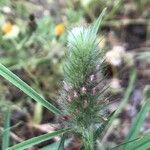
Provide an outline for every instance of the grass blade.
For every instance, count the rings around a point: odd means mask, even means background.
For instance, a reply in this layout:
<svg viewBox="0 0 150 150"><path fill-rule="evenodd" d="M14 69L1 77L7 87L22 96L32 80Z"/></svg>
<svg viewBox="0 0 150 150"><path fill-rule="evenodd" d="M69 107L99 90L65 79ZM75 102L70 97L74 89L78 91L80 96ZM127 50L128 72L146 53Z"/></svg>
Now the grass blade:
<svg viewBox="0 0 150 150"><path fill-rule="evenodd" d="M35 91L28 85L17 76L9 70L4 66L1 63L0 66L0 75L10 82L21 90L36 101L40 103L45 107L52 112L56 114L61 114L61 111L54 106L46 100Z"/></svg>
<svg viewBox="0 0 150 150"><path fill-rule="evenodd" d="M131 93L133 89L136 78L136 70L133 70L130 75L129 84L125 93L123 99L121 103L118 107L118 108L114 113L108 122L108 123L105 128L105 129L103 132L104 135L104 132L105 131L109 128L116 117L118 117L118 116L121 112L127 103L131 94Z"/></svg>
<svg viewBox="0 0 150 150"><path fill-rule="evenodd" d="M114 3L113 7L110 12L106 15L105 20L112 19L118 11L122 8L123 4L123 1L121 0L116 0L112 3Z"/></svg>
<svg viewBox="0 0 150 150"><path fill-rule="evenodd" d="M95 132L94 134L94 138L96 141L106 127L107 125L110 120L110 119L115 112L114 110L107 118L109 119L101 125Z"/></svg>
<svg viewBox="0 0 150 150"><path fill-rule="evenodd" d="M114 150L121 150L123 145L129 146L124 150L148 150L150 147L150 141L149 143L150 139L150 134L146 134L140 137L130 141L122 144L111 149Z"/></svg>
<svg viewBox="0 0 150 150"><path fill-rule="evenodd" d="M122 101L118 108L115 112L111 119L112 120L114 120L114 118L118 117L118 116L122 111L124 107L127 103L131 94L131 93L133 89L136 78L136 72L137 71L133 70L130 75L130 77L129 84L125 93Z"/></svg>
<svg viewBox="0 0 150 150"><path fill-rule="evenodd" d="M150 110L150 98L146 100L145 100L143 105L140 111L134 120L128 135L126 139L125 138L125 142L129 141L133 139L137 138L138 135L142 125L146 117L147 112ZM123 148L126 149L126 146Z"/></svg>
<svg viewBox="0 0 150 150"><path fill-rule="evenodd" d="M2 150L6 150L9 146L10 136L10 128L9 130L10 124L10 120L11 110L8 108L3 112L2 117L3 115L4 129L2 133Z"/></svg>
<svg viewBox="0 0 150 150"><path fill-rule="evenodd" d="M101 25L103 20L106 13L107 8L104 8L102 12L98 18L94 23L92 26L92 33L94 33L96 35L99 29L100 25Z"/></svg>
<svg viewBox="0 0 150 150"><path fill-rule="evenodd" d="M130 143L129 150L148 150L150 147L150 134L147 134L145 135L138 140L134 142L133 141L131 145Z"/></svg>
<svg viewBox="0 0 150 150"><path fill-rule="evenodd" d="M64 135L63 135L60 142L58 149L59 150L64 150L64 146L65 140Z"/></svg>
<svg viewBox="0 0 150 150"><path fill-rule="evenodd" d="M69 129L61 129L63 130L59 130L52 133L49 133L36 137L33 138L20 143L15 145L11 147L6 149L7 150L23 150L31 147L35 145L48 140L56 136L61 135L64 133L68 132L69 131L71 130Z"/></svg>

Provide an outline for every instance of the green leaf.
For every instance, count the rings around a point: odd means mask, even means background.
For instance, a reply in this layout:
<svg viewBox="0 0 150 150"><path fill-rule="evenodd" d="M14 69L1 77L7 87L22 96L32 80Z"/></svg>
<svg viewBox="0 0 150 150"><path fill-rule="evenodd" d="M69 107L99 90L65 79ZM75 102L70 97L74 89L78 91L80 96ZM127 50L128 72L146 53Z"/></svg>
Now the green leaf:
<svg viewBox="0 0 150 150"><path fill-rule="evenodd" d="M146 100L145 100L143 105L140 111L134 120L128 135L125 140L125 142L129 141L133 139L137 138L138 135L142 125L146 117L147 112L150 110L150 98ZM126 149L126 147L123 148Z"/></svg>
<svg viewBox="0 0 150 150"><path fill-rule="evenodd" d="M123 4L123 1L121 0L115 0L114 2L113 0L113 5L114 3L113 7L109 13L107 13L107 17L106 15L105 20L112 19L118 11L122 8Z"/></svg>
<svg viewBox="0 0 150 150"><path fill-rule="evenodd" d="M58 149L59 150L64 150L64 144L65 140L64 135L63 135L60 142Z"/></svg>
<svg viewBox="0 0 150 150"><path fill-rule="evenodd" d="M101 125L95 132L94 135L94 139L97 140L97 139L101 134L106 127L111 118L115 112L114 110L107 118L109 119Z"/></svg>
<svg viewBox="0 0 150 150"><path fill-rule="evenodd" d="M33 138L20 143L15 145L11 147L6 149L7 150L23 150L31 147L35 145L48 140L56 136L61 135L64 133L68 132L69 131L71 130L69 129L61 129L63 130L59 130L52 133L49 133L36 137Z"/></svg>
<svg viewBox="0 0 150 150"><path fill-rule="evenodd" d="M148 150L150 147L150 134L146 134L138 138L122 144L116 147L112 148L112 149L116 150L120 150L122 147L122 145L126 145L127 146L125 150Z"/></svg>
<svg viewBox="0 0 150 150"><path fill-rule="evenodd" d="M5 108L7 109L3 112L2 113L4 125L4 129L2 133L2 150L7 150L5 149L9 147L10 135L10 128L9 130L10 124L10 120L11 110L9 108Z"/></svg>
<svg viewBox="0 0 150 150"><path fill-rule="evenodd" d="M131 143L128 148L130 150L148 150L150 147L150 134L147 134L145 135L139 139L134 142Z"/></svg>
<svg viewBox="0 0 150 150"><path fill-rule="evenodd" d="M112 148L111 150L119 150L117 149L121 150L123 146L135 141L139 139L140 138L135 138L137 139L133 139L133 140L122 143Z"/></svg>
<svg viewBox="0 0 150 150"><path fill-rule="evenodd" d="M94 33L96 35L101 24L103 20L106 13L107 8L104 8L102 12L98 18L94 23L92 26L92 33Z"/></svg>
<svg viewBox="0 0 150 150"><path fill-rule="evenodd" d="M28 85L17 76L9 70L4 66L1 63L0 65L0 75L10 82L21 90L36 101L40 103L45 107L52 112L56 114L61 114L61 111L59 110L54 106L46 100L35 91Z"/></svg>

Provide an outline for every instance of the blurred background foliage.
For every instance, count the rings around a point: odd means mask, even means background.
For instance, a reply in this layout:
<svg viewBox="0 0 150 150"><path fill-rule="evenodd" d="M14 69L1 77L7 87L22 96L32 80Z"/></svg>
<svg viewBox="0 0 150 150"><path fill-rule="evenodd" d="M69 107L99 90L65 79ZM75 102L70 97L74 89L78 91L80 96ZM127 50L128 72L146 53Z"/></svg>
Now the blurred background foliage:
<svg viewBox="0 0 150 150"><path fill-rule="evenodd" d="M113 102L107 110L111 112L117 108L128 82L129 74L130 69L137 68L138 79L129 102L119 117L111 131L105 136L104 141L108 143L108 147L119 143L126 135L133 117L138 112L143 97L143 89L150 84L150 8L150 0L64 0L0 0L0 62L6 66L49 100L53 99L53 103L57 103L57 92L60 87L59 83L63 78L63 70L62 66L67 46L67 33L71 28L82 24L86 25L94 21L105 7L108 7L108 11L100 33L99 31L99 47L104 53L107 63L104 69L104 74L108 76L107 83L110 84L110 92L113 96ZM54 123L57 119L53 115L49 113L38 104L33 102L20 91L1 78L0 78L0 106L4 106L1 103L6 103L8 107L12 107L11 122L11 126L13 126L11 136L11 144L14 144L28 138L41 134L50 130L54 130L48 123ZM150 116L148 116L142 129L144 133L150 126ZM78 141L76 140L72 146L72 149L78 147ZM0 115L0 126L2 126L2 118ZM47 130L43 130L43 125L46 125ZM37 146L40 147L47 145L47 143ZM56 128L58 128L58 124L56 124Z"/></svg>

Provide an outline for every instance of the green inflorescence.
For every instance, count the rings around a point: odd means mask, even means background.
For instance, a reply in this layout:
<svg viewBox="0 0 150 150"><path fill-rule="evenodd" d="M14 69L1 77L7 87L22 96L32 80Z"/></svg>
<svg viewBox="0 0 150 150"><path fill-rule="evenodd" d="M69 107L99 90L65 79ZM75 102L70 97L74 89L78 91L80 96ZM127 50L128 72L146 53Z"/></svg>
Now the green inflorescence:
<svg viewBox="0 0 150 150"><path fill-rule="evenodd" d="M59 97L60 104L65 114L64 119L69 126L73 129L75 133L79 134L83 142L84 149L88 150L93 149L94 143L94 134L98 127L102 126L106 120L102 114L102 107L106 104L106 100L104 97L104 90L106 86L102 86L103 79L101 77L101 66L104 59L103 58L99 49L98 50L97 33L100 25L101 25L105 10L104 10L98 19L91 26L87 27L76 27L71 30L68 35L68 50L66 54L66 60L64 64L64 75L63 88L60 94L60 99Z"/></svg>

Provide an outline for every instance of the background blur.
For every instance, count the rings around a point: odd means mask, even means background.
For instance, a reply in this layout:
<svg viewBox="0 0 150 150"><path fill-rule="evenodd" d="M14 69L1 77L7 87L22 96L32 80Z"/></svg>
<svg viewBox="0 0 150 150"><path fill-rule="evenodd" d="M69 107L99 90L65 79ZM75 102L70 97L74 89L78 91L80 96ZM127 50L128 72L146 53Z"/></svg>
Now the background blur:
<svg viewBox="0 0 150 150"><path fill-rule="evenodd" d="M0 0L0 62L7 67L35 89L47 99L57 105L57 99L60 82L63 80L63 69L62 67L67 46L67 32L73 27L92 23L99 15L104 7L108 8L102 28L98 35L99 45L100 50L102 50L107 63L107 68L105 74L107 74L107 80L110 85L110 91L112 95L112 103L107 109L107 111L111 112L116 109L121 100L128 83L129 73L133 68L137 68L137 80L128 104L126 106L124 110L115 121L112 127L103 139L106 144L106 148L111 147L122 142L122 141L127 134L132 120L137 113L141 105L143 98L143 90L150 85L150 0ZM19 90L0 77L0 105L3 106L3 104L13 107L13 111L11 117L11 144L14 144L38 135L52 131L59 128L59 125L56 117L48 112L39 104L34 102ZM146 120L140 132L146 132L150 127L150 115L147 115ZM68 150L72 149L77 150L79 145L77 140L72 139L72 141L68 145ZM57 138L38 145L31 150L36 150L45 146L57 140ZM2 118L0 112L0 128L3 126Z"/></svg>

